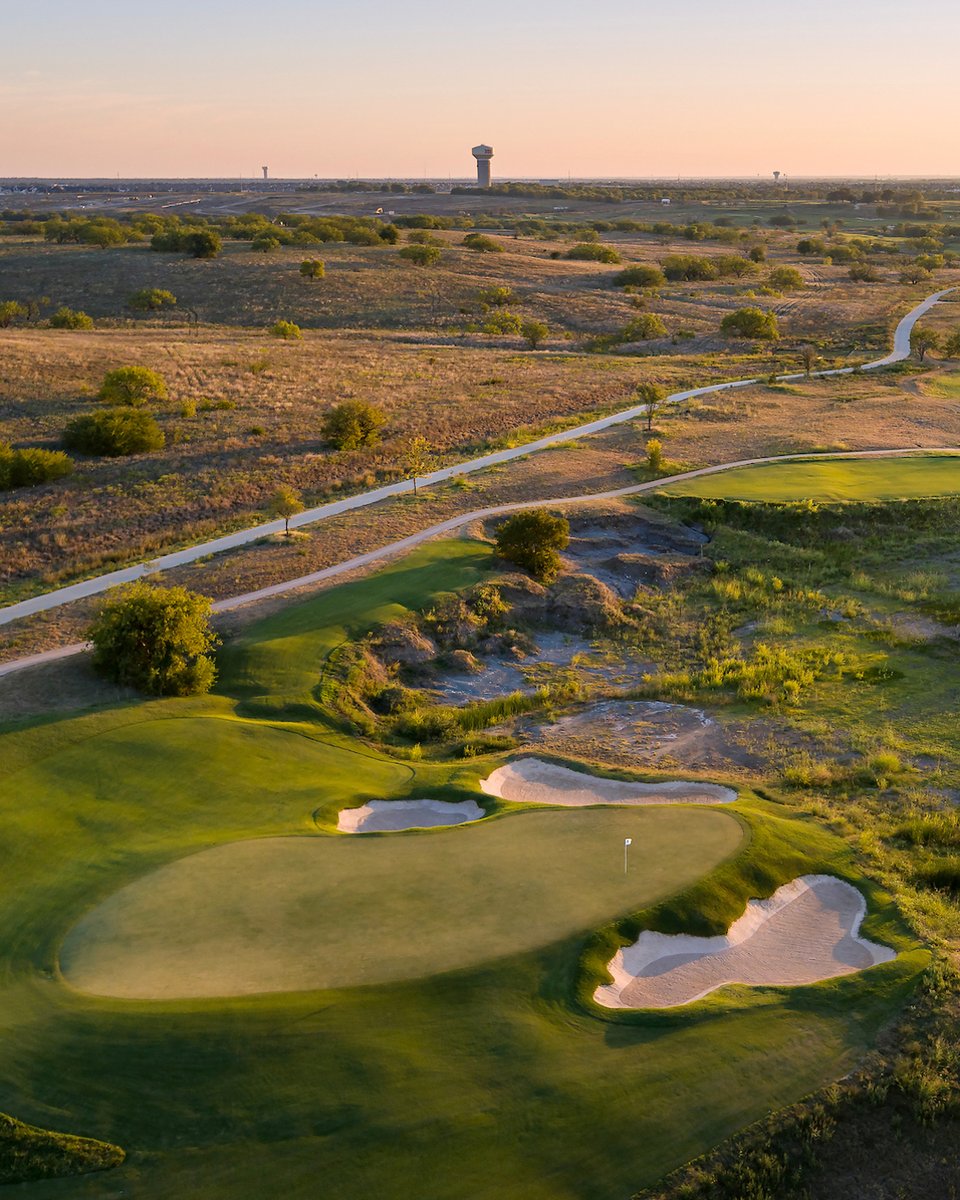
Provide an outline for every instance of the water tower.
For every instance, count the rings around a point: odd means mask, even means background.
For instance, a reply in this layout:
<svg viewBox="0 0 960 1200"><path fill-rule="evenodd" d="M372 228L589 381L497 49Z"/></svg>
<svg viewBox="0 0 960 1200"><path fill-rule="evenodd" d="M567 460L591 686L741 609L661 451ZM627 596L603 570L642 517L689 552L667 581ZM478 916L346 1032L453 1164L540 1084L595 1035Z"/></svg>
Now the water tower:
<svg viewBox="0 0 960 1200"><path fill-rule="evenodd" d="M782 173L778 170L775 171L773 171L773 175L775 184L779 183L780 178Z"/></svg>
<svg viewBox="0 0 960 1200"><path fill-rule="evenodd" d="M268 166L262 166L263 178L264 182L268 180Z"/></svg>
<svg viewBox="0 0 960 1200"><path fill-rule="evenodd" d="M481 144L473 148L471 152L477 161L477 181L478 187L487 188L491 186L491 173L490 162L494 152L491 146Z"/></svg>

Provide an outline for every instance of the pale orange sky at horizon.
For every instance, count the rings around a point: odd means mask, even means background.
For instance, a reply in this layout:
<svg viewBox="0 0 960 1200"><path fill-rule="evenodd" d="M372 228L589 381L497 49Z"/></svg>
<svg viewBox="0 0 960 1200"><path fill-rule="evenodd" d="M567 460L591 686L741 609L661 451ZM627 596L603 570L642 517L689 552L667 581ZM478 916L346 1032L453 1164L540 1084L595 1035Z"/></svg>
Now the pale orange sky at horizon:
<svg viewBox="0 0 960 1200"><path fill-rule="evenodd" d="M679 0L667 11L620 0L598 0L589 13L569 0L512 4L490 0L481 16L460 14L433 0L416 0L402 12L379 0L359 0L349 9L281 0L268 13L246 0L209 0L203 9L171 0L160 28L140 29L118 0L91 0L84 10L53 0L54 13L21 11L6 19L0 55L0 97L8 117L0 131L0 177L227 177L259 175L262 163L279 177L470 177L475 170L468 148L480 140L495 146L494 177L743 177L781 170L789 176L960 176L960 90L955 83L960 7L934 0L924 8L924 40L911 49L898 32L903 10L888 0L848 0L843 5L811 0L803 12L772 12L757 0L730 0L722 9L703 0Z"/></svg>

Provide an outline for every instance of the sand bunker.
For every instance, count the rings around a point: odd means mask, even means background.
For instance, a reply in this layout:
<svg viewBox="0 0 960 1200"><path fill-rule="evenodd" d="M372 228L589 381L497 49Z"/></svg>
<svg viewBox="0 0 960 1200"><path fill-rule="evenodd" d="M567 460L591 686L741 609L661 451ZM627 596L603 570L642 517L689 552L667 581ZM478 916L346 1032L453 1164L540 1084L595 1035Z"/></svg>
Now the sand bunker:
<svg viewBox="0 0 960 1200"><path fill-rule="evenodd" d="M393 831L458 825L485 817L484 811L475 801L447 802L426 799L394 801L371 801L361 807L341 810L338 817L338 829L342 832L357 833Z"/></svg>
<svg viewBox="0 0 960 1200"><path fill-rule="evenodd" d="M857 936L866 911L865 899L855 887L833 876L801 876L778 889L768 900L750 900L743 915L730 927L727 935L707 938L644 931L633 945L621 949L607 966L614 981L595 990L595 1001L609 1008L665 1008L687 1004L729 983L759 986L798 986L862 970L897 957L893 950Z"/></svg>
<svg viewBox="0 0 960 1200"><path fill-rule="evenodd" d="M514 802L577 806L605 804L622 805L700 804L730 803L738 798L735 790L718 785L693 781L670 781L654 783L642 783L616 780L589 775L534 758L523 758L499 768L479 784L484 793Z"/></svg>

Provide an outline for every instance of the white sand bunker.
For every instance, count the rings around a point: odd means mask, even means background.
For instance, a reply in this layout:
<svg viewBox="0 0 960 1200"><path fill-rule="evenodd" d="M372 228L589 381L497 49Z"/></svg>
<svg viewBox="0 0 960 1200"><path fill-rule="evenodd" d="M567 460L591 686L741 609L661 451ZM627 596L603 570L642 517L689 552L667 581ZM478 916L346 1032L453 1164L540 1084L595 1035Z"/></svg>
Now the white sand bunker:
<svg viewBox="0 0 960 1200"><path fill-rule="evenodd" d="M394 831L457 825L480 819L485 816L485 812L475 801L447 802L425 799L392 801L371 801L361 807L341 810L338 817L338 828L341 832L356 833Z"/></svg>
<svg viewBox="0 0 960 1200"><path fill-rule="evenodd" d="M607 805L715 804L734 802L738 796L734 790L723 786L695 781L671 781L652 783L631 782L593 776L535 758L522 758L497 769L479 784L484 793L514 802L548 804L568 806Z"/></svg>
<svg viewBox="0 0 960 1200"><path fill-rule="evenodd" d="M596 989L594 1000L609 1008L667 1008L689 1003L726 984L736 983L757 986L797 986L856 972L895 958L895 951L857 936L867 908L862 894L852 885L832 876L813 875L799 877L781 887L768 900L750 900L743 915L730 927L727 935L706 938L644 931L633 945L621 949L607 966L614 982Z"/></svg>

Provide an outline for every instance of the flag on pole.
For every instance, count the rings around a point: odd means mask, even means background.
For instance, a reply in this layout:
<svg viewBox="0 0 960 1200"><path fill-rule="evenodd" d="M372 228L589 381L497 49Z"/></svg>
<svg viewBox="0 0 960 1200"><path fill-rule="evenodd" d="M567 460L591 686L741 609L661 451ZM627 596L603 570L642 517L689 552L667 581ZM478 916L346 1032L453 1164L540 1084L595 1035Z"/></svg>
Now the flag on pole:
<svg viewBox="0 0 960 1200"><path fill-rule="evenodd" d="M632 843L632 838L628 837L626 837L624 842L625 846L630 846Z"/></svg>

